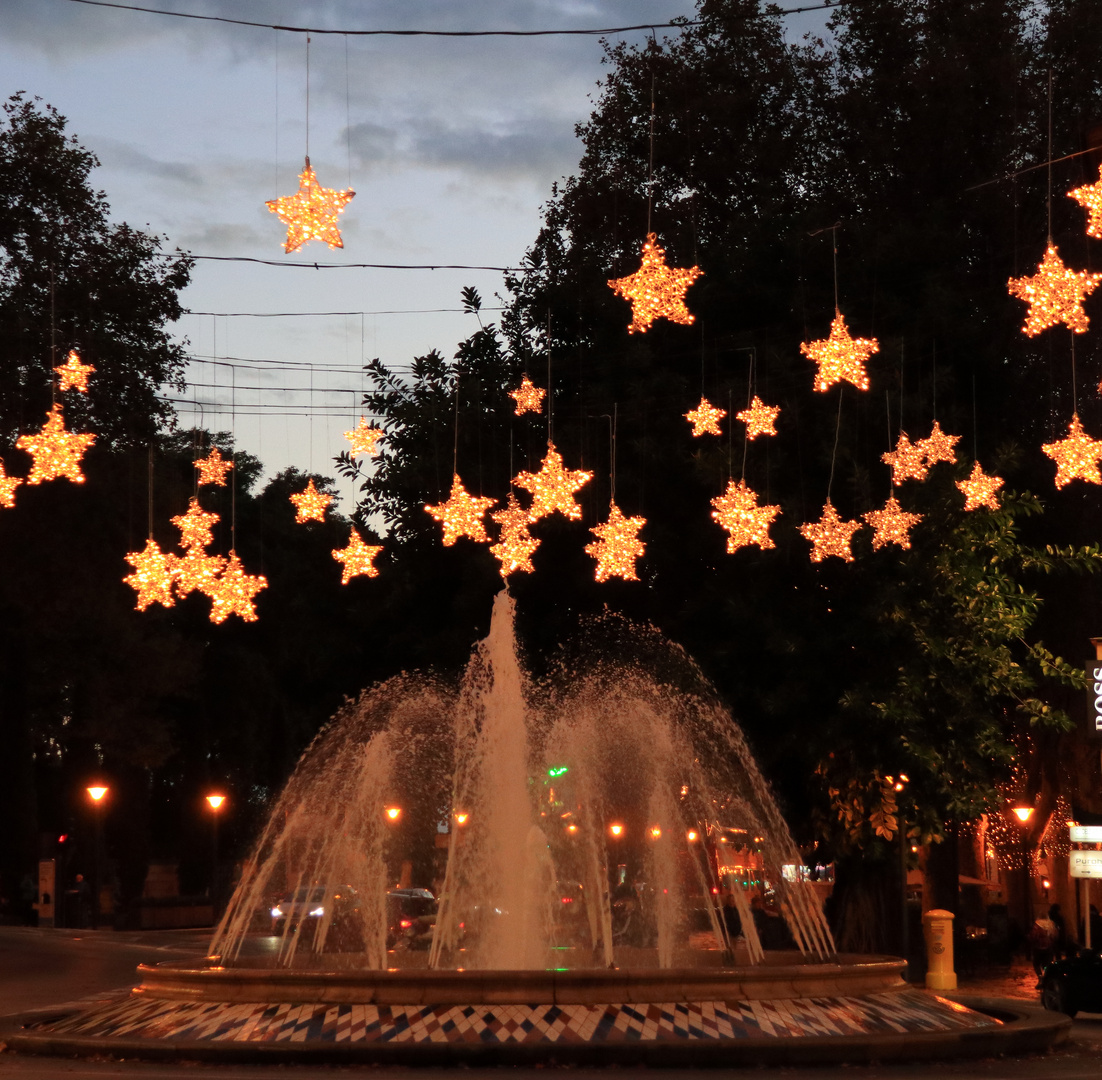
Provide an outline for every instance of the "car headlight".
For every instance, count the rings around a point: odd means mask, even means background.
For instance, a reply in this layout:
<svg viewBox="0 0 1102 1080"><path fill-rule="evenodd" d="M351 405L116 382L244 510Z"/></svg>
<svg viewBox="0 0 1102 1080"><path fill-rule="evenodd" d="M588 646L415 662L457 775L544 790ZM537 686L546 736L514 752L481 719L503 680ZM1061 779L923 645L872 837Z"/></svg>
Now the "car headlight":
<svg viewBox="0 0 1102 1080"><path fill-rule="evenodd" d="M320 917L324 915L324 907L320 906L308 912L309 916L316 917Z"/></svg>
<svg viewBox="0 0 1102 1080"><path fill-rule="evenodd" d="M283 914L281 907L277 905L272 908L270 913L272 918L281 918Z"/></svg>

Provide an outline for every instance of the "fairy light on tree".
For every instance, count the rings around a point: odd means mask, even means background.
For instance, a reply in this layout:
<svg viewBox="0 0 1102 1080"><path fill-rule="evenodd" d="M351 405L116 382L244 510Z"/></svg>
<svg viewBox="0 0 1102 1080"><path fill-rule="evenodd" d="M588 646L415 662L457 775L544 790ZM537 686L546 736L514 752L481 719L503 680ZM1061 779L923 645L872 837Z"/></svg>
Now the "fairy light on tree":
<svg viewBox="0 0 1102 1080"><path fill-rule="evenodd" d="M81 363L77 350L71 350L68 354L66 363L58 366L53 369L58 376L58 389L62 392L74 389L82 393L88 393L88 377L96 371L94 366Z"/></svg>
<svg viewBox="0 0 1102 1080"><path fill-rule="evenodd" d="M353 576L363 575L372 578L377 577L379 572L374 565L374 560L383 549L382 546L367 545L358 531L354 527L351 532L348 545L343 549L334 549L331 556L343 565L341 585L347 584Z"/></svg>
<svg viewBox="0 0 1102 1080"><path fill-rule="evenodd" d="M81 434L69 432L65 429L61 405L55 401L47 415L47 420L38 435L21 435L14 445L32 455L33 464L25 483L33 485L63 477L75 483L83 483L85 478L81 470L81 458L97 437L91 433Z"/></svg>

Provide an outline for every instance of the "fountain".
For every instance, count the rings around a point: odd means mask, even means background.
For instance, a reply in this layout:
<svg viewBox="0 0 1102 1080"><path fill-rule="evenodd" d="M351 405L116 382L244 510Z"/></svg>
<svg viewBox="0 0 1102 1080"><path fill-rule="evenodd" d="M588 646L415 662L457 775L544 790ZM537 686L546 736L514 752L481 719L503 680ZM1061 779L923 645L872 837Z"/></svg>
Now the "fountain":
<svg viewBox="0 0 1102 1080"><path fill-rule="evenodd" d="M505 590L495 600L489 637L478 645L458 686L438 677L402 674L348 702L305 752L249 858L203 962L140 967L141 985L126 1001L52 1025L49 1037L68 1047L124 1038L129 1046L188 1046L186 1057L315 1052L339 1059L410 1061L636 1060L728 1063L736 1045L743 1061L790 1060L793 1038L813 1057L887 1036L903 1036L912 1057L923 1036L973 1037L987 1054L999 1020L906 987L899 959L837 956L814 886L800 877L800 855L738 727L688 657L657 634L606 615L581 662L538 684L529 679L518 657L512 599ZM400 950L388 938L389 896L403 863L430 874L424 841L437 837L447 846L439 904L428 948ZM763 950L747 888L718 865L719 850L737 852L767 886L793 948ZM735 940L714 899L722 891L732 894L743 932ZM302 910L295 918L276 901L298 896Z"/></svg>

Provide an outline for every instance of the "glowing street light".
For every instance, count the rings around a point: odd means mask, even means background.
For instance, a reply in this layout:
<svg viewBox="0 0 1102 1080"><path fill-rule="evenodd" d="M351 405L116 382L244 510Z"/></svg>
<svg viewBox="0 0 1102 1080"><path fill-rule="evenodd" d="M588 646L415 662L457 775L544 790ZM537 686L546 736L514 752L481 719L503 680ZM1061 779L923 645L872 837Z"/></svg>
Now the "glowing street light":
<svg viewBox="0 0 1102 1080"><path fill-rule="evenodd" d="M400 818L402 811L401 807L391 806L385 809L386 816L390 821L395 822Z"/></svg>
<svg viewBox="0 0 1102 1080"><path fill-rule="evenodd" d="M469 814L466 812L456 812L454 815L457 825L462 826L466 824L469 819Z"/></svg>
<svg viewBox="0 0 1102 1080"><path fill-rule="evenodd" d="M686 834L686 838L688 842L693 843L697 841L698 835L695 830L689 829Z"/></svg>
<svg viewBox="0 0 1102 1080"><path fill-rule="evenodd" d="M92 785L86 789L94 804L99 804L106 794L109 789L105 786L99 785Z"/></svg>
<svg viewBox="0 0 1102 1080"><path fill-rule="evenodd" d="M212 822L212 833L211 882L210 891L214 917L218 917L220 908L219 879L218 869L219 865L219 846L218 825L219 811L227 799L224 795L217 793L211 793L205 796L205 800L210 807Z"/></svg>
<svg viewBox="0 0 1102 1080"><path fill-rule="evenodd" d="M1034 807L1022 805L1012 808L1012 811L1022 824L1026 824L1030 819L1034 812Z"/></svg>
<svg viewBox="0 0 1102 1080"><path fill-rule="evenodd" d="M662 833L660 826L656 825L652 825L649 830L649 834L652 839L657 839L661 837Z"/></svg>
<svg viewBox="0 0 1102 1080"><path fill-rule="evenodd" d="M610 834L614 837L620 837L624 831L624 826L619 823L612 823L609 827Z"/></svg>
<svg viewBox="0 0 1102 1080"><path fill-rule="evenodd" d="M100 910L100 898L102 886L101 872L103 839L102 834L102 802L109 790L106 785L98 784L89 785L86 789L92 801L93 807L95 832L93 857L94 871L94 881L92 901L92 928L98 927Z"/></svg>
<svg viewBox="0 0 1102 1080"><path fill-rule="evenodd" d="M225 796L218 794L208 794L205 798L213 811L219 810L225 800Z"/></svg>

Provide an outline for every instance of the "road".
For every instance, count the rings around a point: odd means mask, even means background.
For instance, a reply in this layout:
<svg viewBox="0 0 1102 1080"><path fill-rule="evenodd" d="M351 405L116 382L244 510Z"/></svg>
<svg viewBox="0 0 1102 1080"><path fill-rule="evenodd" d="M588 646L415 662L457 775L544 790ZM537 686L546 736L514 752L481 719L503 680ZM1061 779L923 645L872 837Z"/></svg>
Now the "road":
<svg viewBox="0 0 1102 1080"><path fill-rule="evenodd" d="M0 1044L22 1013L114 996L133 984L135 965L204 955L210 931L168 931L124 933L0 927ZM1045 1080L1097 1080L1102 1074L1102 1015L1076 1018L1070 1044L1046 1056L951 1063L819 1068L778 1068L770 1072L780 1080L825 1080L843 1076L851 1080ZM292 1080L334 1080L368 1071L364 1066L228 1066L39 1058L0 1053L0 1080L23 1078L41 1080L123 1080L128 1077L163 1080L258 1080L275 1075ZM510 1080L546 1080L548 1069L514 1069L504 1070L463 1069L463 1080L501 1080L506 1071ZM409 1080L411 1071L427 1080L455 1080L456 1070L370 1068L374 1080ZM569 1068L570 1080L608 1080L610 1070ZM702 1071L662 1070L663 1080L701 1080ZM745 1075L763 1075L761 1069Z"/></svg>

